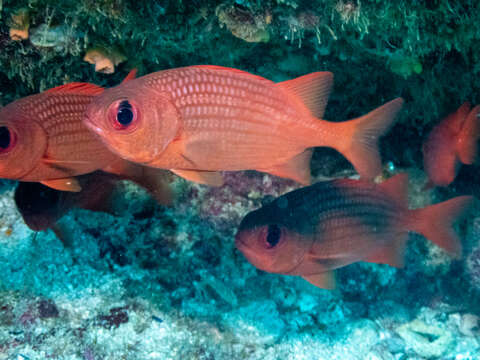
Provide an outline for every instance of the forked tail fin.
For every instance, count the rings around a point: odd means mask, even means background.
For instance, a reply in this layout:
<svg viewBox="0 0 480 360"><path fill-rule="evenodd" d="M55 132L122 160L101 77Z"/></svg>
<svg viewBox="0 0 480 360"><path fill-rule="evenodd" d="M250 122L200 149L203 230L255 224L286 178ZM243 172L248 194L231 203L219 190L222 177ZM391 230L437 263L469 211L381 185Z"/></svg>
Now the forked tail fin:
<svg viewBox="0 0 480 360"><path fill-rule="evenodd" d="M407 225L407 229L417 232L421 234L434 243L449 252L456 258L461 257L462 247L460 239L454 231L452 226L455 221L465 216L473 204L475 198L471 196L460 196L443 202L420 209L410 210L408 216Z"/></svg>
<svg viewBox="0 0 480 360"><path fill-rule="evenodd" d="M403 103L403 98L397 98L361 117L348 121L334 124L338 127L338 132L342 135L343 141L338 141L337 145L331 144L335 148L350 161L362 178L368 179L372 179L381 172L381 160L378 148L378 139L388 131L393 124L398 113L402 107Z"/></svg>

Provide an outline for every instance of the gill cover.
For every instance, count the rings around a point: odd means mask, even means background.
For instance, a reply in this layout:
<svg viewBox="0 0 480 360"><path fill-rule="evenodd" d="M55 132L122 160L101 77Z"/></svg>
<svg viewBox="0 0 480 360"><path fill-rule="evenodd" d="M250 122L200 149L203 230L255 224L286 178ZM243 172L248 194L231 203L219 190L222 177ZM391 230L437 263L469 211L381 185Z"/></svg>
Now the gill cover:
<svg viewBox="0 0 480 360"><path fill-rule="evenodd" d="M13 103L12 104L0 109L0 128L7 128L9 133L8 136L11 143L8 147L4 147L0 151L0 177L9 179L31 181L36 181L35 175L33 171L39 164L47 148L47 137L45 131L39 124L34 121L29 121L27 116L23 116L21 108Z"/></svg>
<svg viewBox="0 0 480 360"><path fill-rule="evenodd" d="M139 163L148 163L153 161L159 156L178 134L181 122L180 115L171 98L170 94L156 90L153 86L147 86L141 77L107 90L95 99L87 110L87 126L102 137L102 141L114 152L126 159Z"/></svg>

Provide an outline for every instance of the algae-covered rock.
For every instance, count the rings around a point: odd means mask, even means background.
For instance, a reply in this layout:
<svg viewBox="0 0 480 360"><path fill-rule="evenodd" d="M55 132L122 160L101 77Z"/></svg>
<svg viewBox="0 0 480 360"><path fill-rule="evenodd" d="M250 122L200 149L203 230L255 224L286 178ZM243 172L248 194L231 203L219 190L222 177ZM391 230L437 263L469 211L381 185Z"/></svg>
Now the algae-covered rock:
<svg viewBox="0 0 480 360"><path fill-rule="evenodd" d="M455 345L455 339L452 333L439 325L428 325L420 320L413 320L412 322L399 326L396 330L399 335L404 339L407 347L412 349L420 356L428 358L437 358L442 356L452 349Z"/></svg>

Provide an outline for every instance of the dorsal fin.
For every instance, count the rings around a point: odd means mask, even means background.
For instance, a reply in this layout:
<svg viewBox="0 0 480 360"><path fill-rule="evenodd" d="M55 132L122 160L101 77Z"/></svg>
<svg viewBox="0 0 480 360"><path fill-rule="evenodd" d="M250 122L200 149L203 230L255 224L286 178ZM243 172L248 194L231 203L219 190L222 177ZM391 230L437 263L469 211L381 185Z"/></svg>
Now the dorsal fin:
<svg viewBox="0 0 480 360"><path fill-rule="evenodd" d="M192 68L204 69L205 70L224 71L237 74L244 75L249 77L253 77L259 80L271 83L274 83L269 80L265 78L258 75L254 74L241 70L233 68L220 66L216 65L193 65Z"/></svg>
<svg viewBox="0 0 480 360"><path fill-rule="evenodd" d="M67 84L55 87L45 91L47 93L77 94L86 95L97 95L101 94L104 90L103 88L94 84L89 83L77 82L73 82Z"/></svg>
<svg viewBox="0 0 480 360"><path fill-rule="evenodd" d="M135 68L131 70L123 80L121 83L122 84L126 83L127 82L136 78L137 74L137 69Z"/></svg>
<svg viewBox="0 0 480 360"><path fill-rule="evenodd" d="M281 82L277 84L279 86L298 96L303 103L311 112L315 117L319 118L323 117L328 100L333 84L333 74L330 72L314 72L294 79Z"/></svg>
<svg viewBox="0 0 480 360"><path fill-rule="evenodd" d="M390 195L395 202L401 206L406 209L408 208L408 173L401 173L394 176L383 182L379 185L386 193Z"/></svg>

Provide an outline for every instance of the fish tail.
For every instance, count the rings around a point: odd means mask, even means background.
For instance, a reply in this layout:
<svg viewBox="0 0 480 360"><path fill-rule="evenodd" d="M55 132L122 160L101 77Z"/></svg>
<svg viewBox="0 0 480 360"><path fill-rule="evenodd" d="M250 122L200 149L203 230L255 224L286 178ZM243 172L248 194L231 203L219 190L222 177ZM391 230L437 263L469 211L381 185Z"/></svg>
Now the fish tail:
<svg viewBox="0 0 480 360"><path fill-rule="evenodd" d="M457 155L460 161L464 164L471 164L475 162L477 155L477 141L480 136L480 121L479 117L480 109L480 105L477 105L469 112L462 128L457 139L456 145L456 149Z"/></svg>
<svg viewBox="0 0 480 360"><path fill-rule="evenodd" d="M381 172L381 163L380 154L378 148L378 141L379 137L386 133L393 124L397 115L403 104L403 98L396 98L363 116L349 121L338 123L330 123L332 127L336 128L332 133L336 134L329 145L337 150L349 160L362 178L372 179Z"/></svg>
<svg viewBox="0 0 480 360"><path fill-rule="evenodd" d="M443 202L420 209L411 210L408 212L407 229L418 232L437 245L450 253L456 258L461 257L462 248L461 241L453 229L452 225L455 221L464 217L473 205L474 201L474 197L470 196L460 196Z"/></svg>

